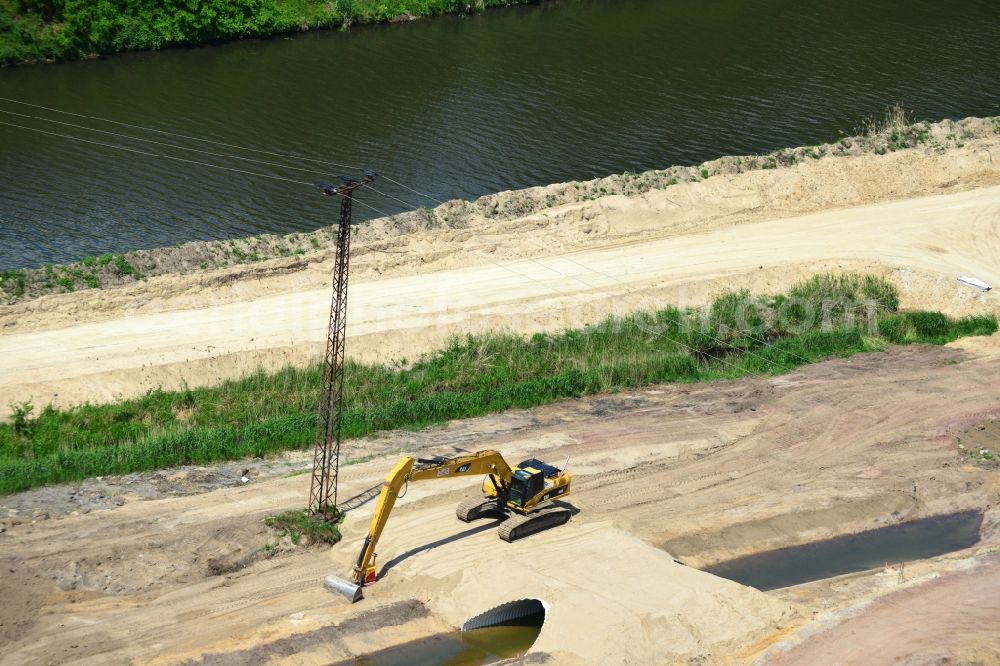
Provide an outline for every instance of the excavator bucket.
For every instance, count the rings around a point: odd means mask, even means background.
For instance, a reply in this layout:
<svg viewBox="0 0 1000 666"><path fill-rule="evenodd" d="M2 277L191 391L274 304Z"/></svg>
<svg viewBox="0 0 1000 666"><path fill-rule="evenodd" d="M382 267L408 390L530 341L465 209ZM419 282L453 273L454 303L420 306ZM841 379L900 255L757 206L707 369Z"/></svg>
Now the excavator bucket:
<svg viewBox="0 0 1000 666"><path fill-rule="evenodd" d="M352 582L332 575L328 575L324 577L323 584L326 589L339 594L347 598L353 603L358 602L363 596L363 587Z"/></svg>

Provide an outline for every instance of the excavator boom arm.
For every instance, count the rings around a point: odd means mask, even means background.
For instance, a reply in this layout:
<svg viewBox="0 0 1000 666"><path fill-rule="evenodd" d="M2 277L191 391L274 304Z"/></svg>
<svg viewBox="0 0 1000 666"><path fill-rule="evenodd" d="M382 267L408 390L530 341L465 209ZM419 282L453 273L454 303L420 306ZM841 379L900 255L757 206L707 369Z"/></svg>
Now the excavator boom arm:
<svg viewBox="0 0 1000 666"><path fill-rule="evenodd" d="M460 456L453 458L417 461L409 457L403 458L388 475L383 485L372 517L369 530L353 571L352 579L356 585L364 585L367 570L375 555L375 549L401 490L407 481L412 480L442 479L459 476L478 475L492 475L502 484L508 484L513 471L498 451L483 451L475 454Z"/></svg>
<svg viewBox="0 0 1000 666"><path fill-rule="evenodd" d="M509 482L512 474L512 469L498 451L487 450L473 454L444 459L440 459L425 461L421 460L411 474L410 478L414 480L423 480L456 476L477 475L484 475L489 474L497 477L504 483Z"/></svg>
<svg viewBox="0 0 1000 666"><path fill-rule="evenodd" d="M451 458L417 459L405 457L396 465L383 482L367 535L349 581L329 574L324 579L324 586L356 602L361 599L363 586L374 579L375 550L400 492L409 480L424 480L487 474L495 492L483 485L484 498L474 505L460 505L457 514L459 519L468 522L494 506L510 516L500 532L500 538L509 542L548 528L563 524L570 519L571 512L564 508L535 509L538 505L569 494L570 475L533 458L522 463L516 473L499 452L488 450Z"/></svg>
<svg viewBox="0 0 1000 666"><path fill-rule="evenodd" d="M363 584L366 571L374 556L376 546L395 503L400 491L409 478L415 461L409 457L404 457L387 476L383 484L372 518L369 530L353 572L354 582L359 585Z"/></svg>

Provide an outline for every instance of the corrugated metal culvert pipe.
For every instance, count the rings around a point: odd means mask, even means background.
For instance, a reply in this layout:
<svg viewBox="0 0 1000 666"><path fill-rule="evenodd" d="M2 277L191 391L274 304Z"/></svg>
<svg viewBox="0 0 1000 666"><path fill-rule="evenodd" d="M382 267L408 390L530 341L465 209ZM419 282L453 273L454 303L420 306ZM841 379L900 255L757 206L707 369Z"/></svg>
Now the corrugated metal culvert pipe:
<svg viewBox="0 0 1000 666"><path fill-rule="evenodd" d="M473 617L464 623L461 628L462 632L491 627L518 626L543 627L549 605L540 599L527 598L504 603Z"/></svg>

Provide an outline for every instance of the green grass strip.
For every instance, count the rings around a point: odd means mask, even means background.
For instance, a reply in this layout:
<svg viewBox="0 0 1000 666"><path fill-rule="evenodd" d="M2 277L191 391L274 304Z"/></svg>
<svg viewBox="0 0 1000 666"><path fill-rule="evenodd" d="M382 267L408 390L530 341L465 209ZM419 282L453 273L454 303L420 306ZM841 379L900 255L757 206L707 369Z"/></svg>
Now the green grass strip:
<svg viewBox="0 0 1000 666"><path fill-rule="evenodd" d="M607 319L599 324L556 334L518 335L500 332L454 338L445 348L409 364L404 358L392 365L350 363L346 369L343 435L352 439L383 430L412 429L514 408L527 408L567 398L669 382L690 382L779 374L828 357L883 350L887 344L943 344L964 336L995 334L997 319L991 315L952 319L936 312L898 312L895 290L871 278L820 276L777 298L754 297L745 292L723 295L707 311L683 311L671 308ZM65 410L45 409L36 415L31 404L14 405L11 422L0 424L0 494L91 477L267 455L307 447L315 438L315 409L323 380L319 363L305 368L288 367L273 373L260 372L213 387L175 391L152 390L142 397L113 404L81 406ZM852 304L862 299L875 306L870 312ZM828 315L827 326L816 326L824 307ZM865 313L876 312L872 327Z"/></svg>

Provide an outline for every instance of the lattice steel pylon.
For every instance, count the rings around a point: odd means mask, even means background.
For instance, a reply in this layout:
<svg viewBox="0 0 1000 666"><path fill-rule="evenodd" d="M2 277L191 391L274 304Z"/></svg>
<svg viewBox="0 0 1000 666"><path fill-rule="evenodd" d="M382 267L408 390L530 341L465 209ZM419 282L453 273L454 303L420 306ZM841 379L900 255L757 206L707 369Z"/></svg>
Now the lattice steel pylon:
<svg viewBox="0 0 1000 666"><path fill-rule="evenodd" d="M341 204L333 276L333 290L323 377L323 391L318 405L317 432L308 509L311 515L336 515L341 429L343 406L346 316L350 253L352 198L355 190L374 181L376 174L366 170L361 180L341 175L342 186L322 185L321 189L326 196L341 196Z"/></svg>

